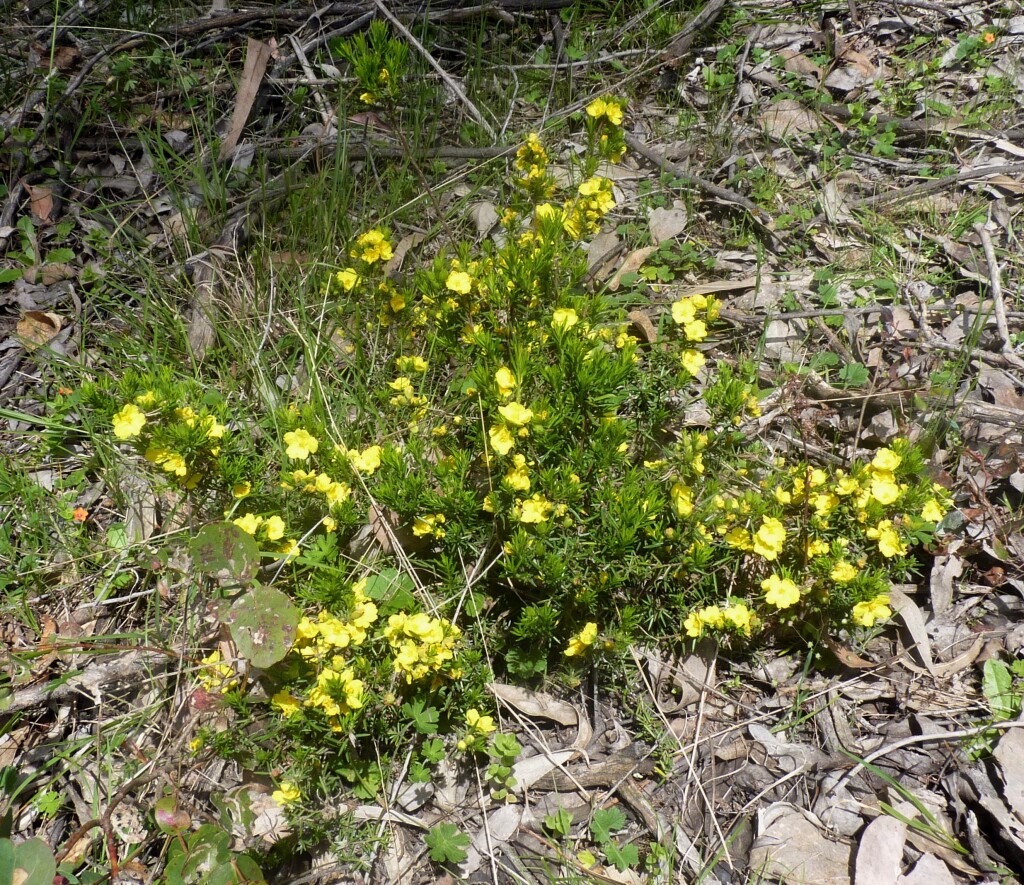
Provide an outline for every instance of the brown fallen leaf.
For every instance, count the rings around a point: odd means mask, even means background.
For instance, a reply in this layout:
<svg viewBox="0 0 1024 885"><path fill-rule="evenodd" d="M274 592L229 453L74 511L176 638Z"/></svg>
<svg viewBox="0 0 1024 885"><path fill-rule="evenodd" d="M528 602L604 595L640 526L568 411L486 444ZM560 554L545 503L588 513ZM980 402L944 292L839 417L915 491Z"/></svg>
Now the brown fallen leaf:
<svg viewBox="0 0 1024 885"><path fill-rule="evenodd" d="M45 345L56 337L63 325L62 319L55 313L32 310L25 312L16 327L16 333L25 349L31 352Z"/></svg>
<svg viewBox="0 0 1024 885"><path fill-rule="evenodd" d="M75 265L64 263L55 263L53 264L45 264L39 270L39 282L43 285L50 286L62 281L70 279L74 279L78 276L79 270Z"/></svg>
<svg viewBox="0 0 1024 885"><path fill-rule="evenodd" d="M630 321L630 334L632 334L643 342L649 345L656 343L657 339L657 330L651 320L646 313L640 310L634 310L629 312L628 317Z"/></svg>
<svg viewBox="0 0 1024 885"><path fill-rule="evenodd" d="M608 289L615 292L621 284L621 280L622 276L628 273L633 273L639 270L650 255L657 250L655 246L641 248L629 253L608 284Z"/></svg>
<svg viewBox="0 0 1024 885"><path fill-rule="evenodd" d="M53 222L52 215L54 209L54 198L52 188L42 185L26 185L30 200L31 213L38 218L41 223L48 224Z"/></svg>

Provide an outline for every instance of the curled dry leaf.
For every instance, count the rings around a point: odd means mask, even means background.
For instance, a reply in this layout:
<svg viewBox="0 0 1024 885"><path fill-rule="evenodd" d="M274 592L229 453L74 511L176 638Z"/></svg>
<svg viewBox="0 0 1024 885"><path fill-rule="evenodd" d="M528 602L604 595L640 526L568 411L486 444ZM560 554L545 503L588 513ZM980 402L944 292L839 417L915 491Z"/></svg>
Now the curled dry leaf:
<svg viewBox="0 0 1024 885"><path fill-rule="evenodd" d="M25 312L16 327L16 333L25 349L31 352L45 345L55 338L63 326L63 320L56 313L33 310Z"/></svg>
<svg viewBox="0 0 1024 885"><path fill-rule="evenodd" d="M915 602L900 588L893 586L890 590L889 597L893 608L903 621L913 642L910 649L916 657L930 673L934 673L934 664L931 651L931 645L927 632L924 615Z"/></svg>
<svg viewBox="0 0 1024 885"><path fill-rule="evenodd" d="M488 685L489 690L500 700L528 716L548 719L566 727L575 725L582 719L575 707L565 702L559 701L546 693L534 691L514 685L493 682Z"/></svg>

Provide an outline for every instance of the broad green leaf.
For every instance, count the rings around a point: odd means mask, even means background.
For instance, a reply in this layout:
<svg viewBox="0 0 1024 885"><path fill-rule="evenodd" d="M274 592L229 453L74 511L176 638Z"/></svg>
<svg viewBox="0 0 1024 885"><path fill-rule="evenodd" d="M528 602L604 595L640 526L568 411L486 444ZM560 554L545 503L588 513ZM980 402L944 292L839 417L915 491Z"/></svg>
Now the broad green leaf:
<svg viewBox="0 0 1024 885"><path fill-rule="evenodd" d="M271 666L285 657L294 641L300 616L299 610L284 593L271 586L256 584L251 591L244 594L233 603L226 619L231 635L241 653L253 666L263 669Z"/></svg>
<svg viewBox="0 0 1024 885"><path fill-rule="evenodd" d="M8 839L0 839L0 882L10 882L19 885L52 885L56 872L56 865L53 853L47 844L38 838L33 838L15 845Z"/></svg>
<svg viewBox="0 0 1024 885"><path fill-rule="evenodd" d="M224 581L234 579L240 583L251 579L259 562L259 549L254 539L240 528L230 523L216 523L205 527L191 540L190 549L198 568Z"/></svg>
<svg viewBox="0 0 1024 885"><path fill-rule="evenodd" d="M1003 662L996 659L989 659L984 663L982 688L994 718L999 721L1012 719L1021 699L1013 694L1013 678L1008 668Z"/></svg>
<svg viewBox="0 0 1024 885"><path fill-rule="evenodd" d="M434 826L424 837L424 841L428 848L430 859L438 863L459 863L466 859L470 840L469 836L463 833L453 824L445 822Z"/></svg>
<svg viewBox="0 0 1024 885"><path fill-rule="evenodd" d="M620 808L612 807L605 809L599 809L594 812L591 822L591 833L595 841L601 845L610 842L612 833L623 828L626 823L626 815Z"/></svg>

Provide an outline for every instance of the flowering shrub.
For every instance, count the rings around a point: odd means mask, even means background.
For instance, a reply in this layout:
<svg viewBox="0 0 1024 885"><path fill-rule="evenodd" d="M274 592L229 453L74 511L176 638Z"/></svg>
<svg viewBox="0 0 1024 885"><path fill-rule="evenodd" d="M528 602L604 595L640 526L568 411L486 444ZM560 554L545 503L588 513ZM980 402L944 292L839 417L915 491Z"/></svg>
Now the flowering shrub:
<svg viewBox="0 0 1024 885"><path fill-rule="evenodd" d="M688 295L656 310L657 337L640 339L620 300L587 289L584 240L600 230L616 207L615 188L599 167L623 156L624 102L602 97L581 116L589 150L577 163L575 185L561 186L549 171L549 147L532 133L516 154L501 237L472 249L465 244L392 278L384 270L395 251L386 228L360 231L322 285L340 329L360 331L363 339L348 350L343 370L360 403L336 421L331 402L281 411L268 469L243 475L221 450L232 437L216 407L194 407L126 382L129 397L108 408L113 442L133 447L174 483L204 484L222 515L280 559L280 581L306 611L285 659L255 676L267 693L262 701L208 658L200 681L269 718L267 742L276 741L282 804L293 803L315 782L328 792L335 780L371 795L380 781L379 760L409 749L411 776L424 780L444 752L436 736L451 735L462 753L489 752L507 768L514 752L494 752L496 725L483 685L494 676L482 657L516 678L539 676L552 667L570 678L600 655L618 656L635 639L679 645L705 636L738 646L784 637L813 641L836 630L874 626L890 616L888 586L912 573L914 546L929 542L951 504L947 492L927 479L921 453L904 439L876 451L871 459L828 468L771 453L756 441L759 394L752 372L710 360L721 306L712 295ZM403 566L404 580L384 580L357 557L367 533ZM685 420L688 406L701 402L703 418L697 426ZM504 772L496 780L503 799L511 785Z"/></svg>

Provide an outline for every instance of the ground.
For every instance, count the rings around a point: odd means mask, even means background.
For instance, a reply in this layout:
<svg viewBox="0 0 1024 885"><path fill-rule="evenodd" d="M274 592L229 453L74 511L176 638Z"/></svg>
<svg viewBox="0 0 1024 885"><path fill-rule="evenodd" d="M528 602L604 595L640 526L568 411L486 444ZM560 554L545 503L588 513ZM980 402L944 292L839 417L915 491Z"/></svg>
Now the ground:
<svg viewBox="0 0 1024 885"><path fill-rule="evenodd" d="M1016 3L498 0L490 4L178 5L5 3L0 56L0 632L0 882L633 882L936 883L1015 882L1024 866L1023 719L1024 309L1016 228L1024 169L1024 13Z"/></svg>

